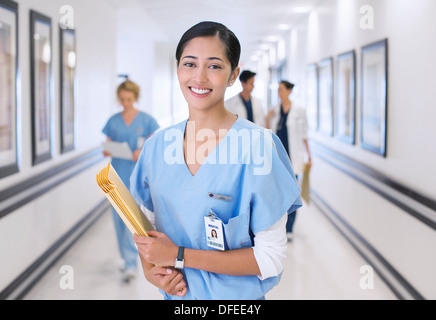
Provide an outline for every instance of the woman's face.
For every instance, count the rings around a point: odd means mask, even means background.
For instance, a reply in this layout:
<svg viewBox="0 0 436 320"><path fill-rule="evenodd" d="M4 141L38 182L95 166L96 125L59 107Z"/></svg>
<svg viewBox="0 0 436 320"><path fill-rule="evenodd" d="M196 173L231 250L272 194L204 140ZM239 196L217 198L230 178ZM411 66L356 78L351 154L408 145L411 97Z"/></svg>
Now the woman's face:
<svg viewBox="0 0 436 320"><path fill-rule="evenodd" d="M286 100L289 96L291 92L291 89L287 89L285 85L281 83L279 85L278 94L281 100L282 101Z"/></svg>
<svg viewBox="0 0 436 320"><path fill-rule="evenodd" d="M125 108L129 108L133 107L136 100L134 93L130 91L125 90L121 90L119 93L118 98L121 105Z"/></svg>
<svg viewBox="0 0 436 320"><path fill-rule="evenodd" d="M185 47L180 59L177 70L180 86L184 96L190 108L204 110L214 107L223 102L226 89L230 83L235 81L239 73L239 67L232 74L230 61L227 59L225 46L218 37L198 37L189 41Z"/></svg>

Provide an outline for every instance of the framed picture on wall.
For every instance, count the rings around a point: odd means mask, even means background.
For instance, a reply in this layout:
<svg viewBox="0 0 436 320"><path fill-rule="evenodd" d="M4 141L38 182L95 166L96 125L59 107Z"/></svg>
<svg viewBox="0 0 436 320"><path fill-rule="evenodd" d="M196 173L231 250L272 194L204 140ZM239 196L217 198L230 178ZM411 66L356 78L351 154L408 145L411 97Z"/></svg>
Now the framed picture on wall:
<svg viewBox="0 0 436 320"><path fill-rule="evenodd" d="M361 143L362 147L385 157L386 157L387 131L387 105L388 73L388 41L386 39L363 47L361 53L361 87Z"/></svg>
<svg viewBox="0 0 436 320"><path fill-rule="evenodd" d="M311 64L306 67L306 101L307 113L309 129L313 131L318 130L318 64Z"/></svg>
<svg viewBox="0 0 436 320"><path fill-rule="evenodd" d="M328 58L321 61L319 67L319 131L330 136L333 136L333 58Z"/></svg>
<svg viewBox="0 0 436 320"><path fill-rule="evenodd" d="M60 29L60 77L61 81L60 88L60 125L61 135L60 139L61 145L61 154L73 150L74 150L75 142L75 94L75 81L76 59L76 35L73 29Z"/></svg>
<svg viewBox="0 0 436 320"><path fill-rule="evenodd" d="M337 57L336 74L336 111L335 115L336 137L343 141L355 145L355 133L356 87L356 59L355 50L342 54Z"/></svg>
<svg viewBox="0 0 436 320"><path fill-rule="evenodd" d="M18 64L17 60L18 44L18 4L12 1L6 0L0 0L0 178L10 175L14 173L18 172L17 145L17 84Z"/></svg>
<svg viewBox="0 0 436 320"><path fill-rule="evenodd" d="M51 159L51 112L53 99L52 90L52 51L51 18L48 17L34 11L30 11L30 55L31 59L30 63L31 71L31 113L32 135L32 164L35 165L45 161Z"/></svg>

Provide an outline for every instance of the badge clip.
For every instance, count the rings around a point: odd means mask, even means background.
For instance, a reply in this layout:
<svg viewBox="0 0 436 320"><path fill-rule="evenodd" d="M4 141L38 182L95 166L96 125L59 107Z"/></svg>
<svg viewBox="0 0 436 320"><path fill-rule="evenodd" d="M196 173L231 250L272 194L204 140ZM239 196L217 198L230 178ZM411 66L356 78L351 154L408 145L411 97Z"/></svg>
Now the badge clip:
<svg viewBox="0 0 436 320"><path fill-rule="evenodd" d="M208 218L212 220L213 221L218 217L213 213L214 212L209 211Z"/></svg>

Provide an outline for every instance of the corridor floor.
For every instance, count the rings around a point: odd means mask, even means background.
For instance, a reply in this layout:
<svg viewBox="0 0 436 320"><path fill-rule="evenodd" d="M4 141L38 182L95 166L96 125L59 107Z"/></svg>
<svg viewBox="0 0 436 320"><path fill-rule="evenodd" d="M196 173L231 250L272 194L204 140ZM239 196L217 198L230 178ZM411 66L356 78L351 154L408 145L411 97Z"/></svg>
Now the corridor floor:
<svg viewBox="0 0 436 320"><path fill-rule="evenodd" d="M396 300L397 298L375 272L373 288L362 289L360 285L363 276L360 272L361 267L367 264L363 259L314 205L305 205L298 213L294 228L295 232L293 241L288 243L285 269L280 284L266 295L266 300ZM122 282L119 270L119 257L114 228L110 210L102 215L97 221L55 265L51 268L24 298L28 300L64 300L69 299L116 300L120 299L137 300L161 300L162 296L155 287L147 282L139 268L137 277L128 284ZM67 266L68 270L73 271L72 287L63 285L64 270L61 266Z"/></svg>

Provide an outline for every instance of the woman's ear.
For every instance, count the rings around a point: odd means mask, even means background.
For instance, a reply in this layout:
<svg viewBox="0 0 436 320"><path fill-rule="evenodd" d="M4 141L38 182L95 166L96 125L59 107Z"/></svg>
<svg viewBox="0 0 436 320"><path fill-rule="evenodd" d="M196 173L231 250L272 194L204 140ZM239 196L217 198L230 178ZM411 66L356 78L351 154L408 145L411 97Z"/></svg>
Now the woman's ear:
<svg viewBox="0 0 436 320"><path fill-rule="evenodd" d="M238 77L240 73L240 67L237 67L232 73L230 77L228 82L228 86L232 86Z"/></svg>

